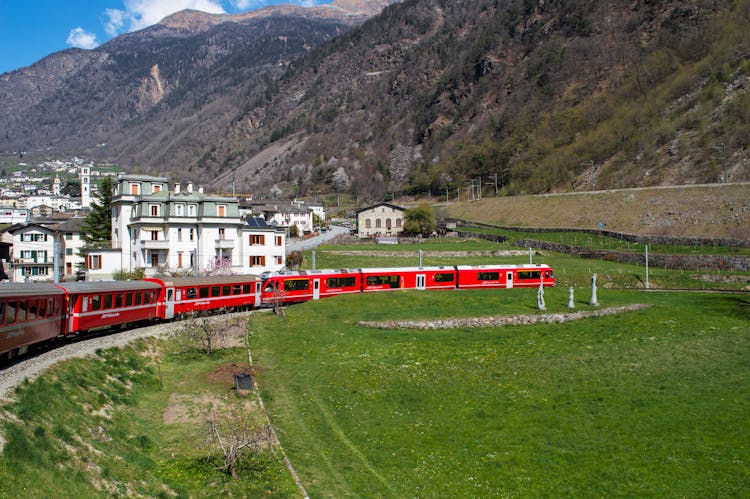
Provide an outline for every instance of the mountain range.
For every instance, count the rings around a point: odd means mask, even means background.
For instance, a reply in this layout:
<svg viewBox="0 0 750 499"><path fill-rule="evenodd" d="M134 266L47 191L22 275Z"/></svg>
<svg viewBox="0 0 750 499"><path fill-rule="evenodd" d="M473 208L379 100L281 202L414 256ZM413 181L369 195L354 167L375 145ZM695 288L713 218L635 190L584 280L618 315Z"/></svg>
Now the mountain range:
<svg viewBox="0 0 750 499"><path fill-rule="evenodd" d="M116 162L129 171L157 173L204 183L223 191L233 182L240 191L303 195L320 192L347 192L363 200L378 200L395 193L448 193L467 188L473 178L506 194L750 180L747 145L750 138L750 1L600 0L475 0L467 3L444 0L338 0L330 6L311 8L279 6L245 14L216 16L193 11L182 11L147 29L121 36L91 51L71 49L50 55L30 67L0 75L0 153L69 154Z"/></svg>

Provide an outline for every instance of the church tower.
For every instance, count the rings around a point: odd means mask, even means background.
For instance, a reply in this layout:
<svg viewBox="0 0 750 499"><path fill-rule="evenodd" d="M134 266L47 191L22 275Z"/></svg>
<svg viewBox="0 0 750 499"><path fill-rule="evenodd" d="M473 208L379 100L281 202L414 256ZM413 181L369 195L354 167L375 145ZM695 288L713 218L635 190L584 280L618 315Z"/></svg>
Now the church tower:
<svg viewBox="0 0 750 499"><path fill-rule="evenodd" d="M85 165L80 167L81 193L81 206L84 208L89 208L91 204L90 176L91 173L90 166Z"/></svg>

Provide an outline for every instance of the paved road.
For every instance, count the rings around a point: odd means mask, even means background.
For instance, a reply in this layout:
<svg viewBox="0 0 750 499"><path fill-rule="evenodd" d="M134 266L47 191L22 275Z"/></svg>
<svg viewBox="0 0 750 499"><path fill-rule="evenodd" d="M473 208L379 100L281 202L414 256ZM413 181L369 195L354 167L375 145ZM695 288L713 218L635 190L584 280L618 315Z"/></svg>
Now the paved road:
<svg viewBox="0 0 750 499"><path fill-rule="evenodd" d="M287 246L287 253L294 251L303 251L311 249L319 245L330 241L340 235L345 235L349 233L349 228L334 225L327 231L316 236L305 239L292 239Z"/></svg>

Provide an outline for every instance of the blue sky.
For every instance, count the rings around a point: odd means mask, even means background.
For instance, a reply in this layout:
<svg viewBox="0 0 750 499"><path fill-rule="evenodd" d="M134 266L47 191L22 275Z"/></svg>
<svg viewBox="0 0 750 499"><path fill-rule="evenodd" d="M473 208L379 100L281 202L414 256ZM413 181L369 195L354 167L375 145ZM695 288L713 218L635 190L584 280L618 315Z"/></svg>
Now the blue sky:
<svg viewBox="0 0 750 499"><path fill-rule="evenodd" d="M267 5L284 3L310 6L330 3L332 0L0 0L0 74L29 65L52 53L72 47L91 49L109 40L117 35L146 27L157 22L167 15L188 8L214 13L235 13L258 9Z"/></svg>

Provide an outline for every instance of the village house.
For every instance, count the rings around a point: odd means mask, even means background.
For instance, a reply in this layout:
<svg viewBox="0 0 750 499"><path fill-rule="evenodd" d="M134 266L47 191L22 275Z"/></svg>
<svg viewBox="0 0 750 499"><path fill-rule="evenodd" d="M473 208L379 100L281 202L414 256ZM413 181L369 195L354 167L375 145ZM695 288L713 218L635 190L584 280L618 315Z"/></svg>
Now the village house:
<svg viewBox="0 0 750 499"><path fill-rule="evenodd" d="M396 236L403 232L405 208L385 202L383 202L357 210L355 213L356 217L356 232L358 237L362 238L388 236Z"/></svg>

